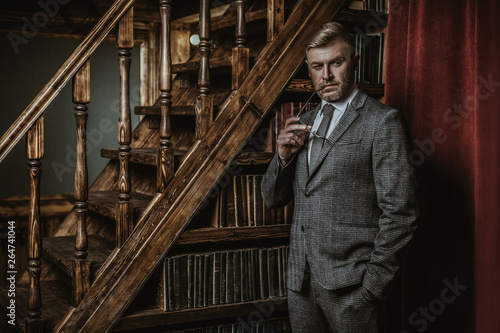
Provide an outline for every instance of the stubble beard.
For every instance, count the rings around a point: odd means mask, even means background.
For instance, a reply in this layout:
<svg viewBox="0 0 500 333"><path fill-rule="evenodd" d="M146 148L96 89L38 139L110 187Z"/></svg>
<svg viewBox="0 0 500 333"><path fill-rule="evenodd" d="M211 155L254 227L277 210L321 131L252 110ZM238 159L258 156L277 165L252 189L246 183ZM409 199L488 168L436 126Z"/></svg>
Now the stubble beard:
<svg viewBox="0 0 500 333"><path fill-rule="evenodd" d="M339 82L340 81L328 81L323 84L318 84L318 87L315 87L316 90L321 89L325 86L329 84L336 84L336 90L332 91L327 91L319 90L317 93L320 98L330 103L338 101L346 97L347 96L354 81L354 70L350 69L343 79Z"/></svg>

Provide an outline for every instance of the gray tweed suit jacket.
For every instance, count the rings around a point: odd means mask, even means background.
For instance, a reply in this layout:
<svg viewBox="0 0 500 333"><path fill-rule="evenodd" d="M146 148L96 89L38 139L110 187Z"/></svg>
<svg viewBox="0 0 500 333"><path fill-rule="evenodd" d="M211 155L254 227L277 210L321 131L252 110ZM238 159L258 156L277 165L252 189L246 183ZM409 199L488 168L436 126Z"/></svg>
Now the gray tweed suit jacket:
<svg viewBox="0 0 500 333"><path fill-rule="evenodd" d="M360 90L356 95L322 149L316 165L308 167L307 142L286 166L282 166L276 153L262 181L262 194L266 204L272 207L283 206L294 198L294 213L291 231L287 286L291 290L300 291L304 276L306 257L312 273L322 287L331 291L360 283L374 296L381 299L386 297L400 265L402 251L410 240L415 229L418 212L413 169L408 160L411 144L405 121L400 112L376 101ZM304 123L312 125L319 109L315 109L300 118Z"/></svg>

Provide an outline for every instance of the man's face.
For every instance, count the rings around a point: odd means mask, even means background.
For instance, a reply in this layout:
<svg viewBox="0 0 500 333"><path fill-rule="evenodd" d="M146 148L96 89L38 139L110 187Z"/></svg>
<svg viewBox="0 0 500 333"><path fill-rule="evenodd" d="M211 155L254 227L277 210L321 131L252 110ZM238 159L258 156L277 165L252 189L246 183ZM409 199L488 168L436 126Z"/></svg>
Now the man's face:
<svg viewBox="0 0 500 333"><path fill-rule="evenodd" d="M334 102L345 98L348 94L351 87L354 82L354 72L358 65L359 58L359 54L355 54L353 58L350 56L348 44L341 40L337 39L322 47L310 48L306 53L308 70L315 90L323 89L317 92L322 99L328 102Z"/></svg>

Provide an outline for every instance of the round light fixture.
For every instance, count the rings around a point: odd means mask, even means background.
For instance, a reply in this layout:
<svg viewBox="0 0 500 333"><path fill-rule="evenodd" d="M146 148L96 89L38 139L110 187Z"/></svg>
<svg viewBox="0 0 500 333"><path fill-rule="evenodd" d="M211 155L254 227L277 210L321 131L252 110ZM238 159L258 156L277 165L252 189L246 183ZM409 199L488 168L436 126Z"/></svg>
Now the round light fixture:
<svg viewBox="0 0 500 333"><path fill-rule="evenodd" d="M196 46L197 45L200 43L200 39L198 35L196 34L195 34L190 37L190 42L191 44Z"/></svg>

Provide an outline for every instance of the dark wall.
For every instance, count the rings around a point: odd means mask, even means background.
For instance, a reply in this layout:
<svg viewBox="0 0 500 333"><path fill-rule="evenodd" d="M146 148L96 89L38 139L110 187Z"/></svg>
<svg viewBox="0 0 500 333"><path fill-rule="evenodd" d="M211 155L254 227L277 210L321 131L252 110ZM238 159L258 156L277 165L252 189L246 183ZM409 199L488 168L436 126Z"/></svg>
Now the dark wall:
<svg viewBox="0 0 500 333"><path fill-rule="evenodd" d="M37 37L32 38L25 44L19 44L17 52L5 34L1 34L0 40L0 131L2 136L10 126L51 78L81 41L65 39L52 39ZM117 132L119 93L119 79L117 51L113 42L103 42L91 57L91 102L88 106L87 144L89 179L90 185L108 161L100 156L100 148L117 148ZM42 162L42 173L41 194L55 194L72 192L74 187L75 143L76 145L74 109L72 98L71 81L45 111L45 156ZM23 138L0 165L0 197L29 194L28 179L24 142ZM132 51L131 80L131 108L133 129L137 124L140 117L133 114L133 107L139 104L139 66L140 48L137 44Z"/></svg>

